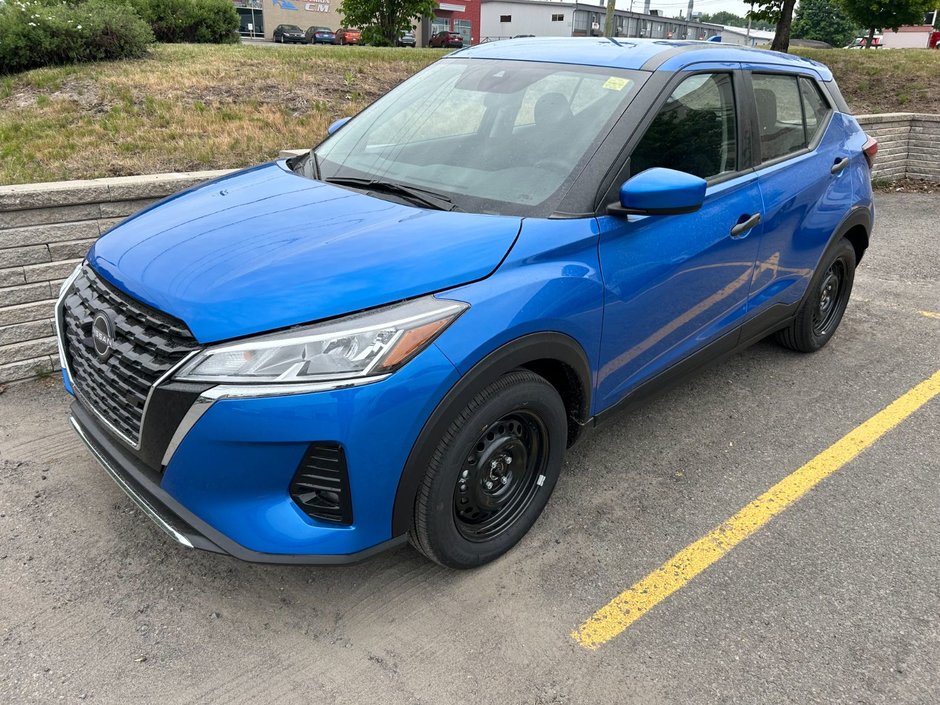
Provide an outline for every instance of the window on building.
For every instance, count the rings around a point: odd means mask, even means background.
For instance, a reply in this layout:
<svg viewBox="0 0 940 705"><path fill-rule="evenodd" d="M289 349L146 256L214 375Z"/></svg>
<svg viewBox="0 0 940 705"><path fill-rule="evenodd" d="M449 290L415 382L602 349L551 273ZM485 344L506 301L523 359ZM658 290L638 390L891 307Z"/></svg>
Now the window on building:
<svg viewBox="0 0 940 705"><path fill-rule="evenodd" d="M500 22L503 23L508 23L512 21L512 16L510 15L501 15L500 18Z"/></svg>
<svg viewBox="0 0 940 705"><path fill-rule="evenodd" d="M564 15L563 13L561 14L552 14L551 19L552 22L560 22L564 21Z"/></svg>
<svg viewBox="0 0 940 705"><path fill-rule="evenodd" d="M454 21L454 27L453 31L462 34L464 45L469 47L472 43L472 23L470 20L456 19Z"/></svg>
<svg viewBox="0 0 940 705"><path fill-rule="evenodd" d="M737 152L734 95L731 75L722 73L694 75L681 83L670 96L631 155L631 176L656 166L675 169L706 179L735 170Z"/></svg>
<svg viewBox="0 0 940 705"><path fill-rule="evenodd" d="M576 33L586 34L590 27L589 14L582 10L579 10L574 12L573 27L573 31Z"/></svg>

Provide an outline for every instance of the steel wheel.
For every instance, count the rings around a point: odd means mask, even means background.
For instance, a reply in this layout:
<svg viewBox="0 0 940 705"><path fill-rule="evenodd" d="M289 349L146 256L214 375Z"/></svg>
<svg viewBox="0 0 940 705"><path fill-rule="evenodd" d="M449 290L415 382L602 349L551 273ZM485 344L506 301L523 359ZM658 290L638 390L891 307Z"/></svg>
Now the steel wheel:
<svg viewBox="0 0 940 705"><path fill-rule="evenodd" d="M813 331L815 335L820 336L827 335L835 319L840 318L848 299L842 296L843 290L843 283L845 276L845 264L840 260L835 260L828 269L819 288L818 303L813 312Z"/></svg>
<svg viewBox="0 0 940 705"><path fill-rule="evenodd" d="M500 418L479 438L472 451L464 462L454 490L454 516L459 533L469 541L487 541L498 536L514 523L530 504L537 488L545 478L544 471L547 460L545 425L537 415L527 410L517 410Z"/></svg>
<svg viewBox="0 0 940 705"><path fill-rule="evenodd" d="M547 503L560 474L566 445L568 420L565 405L555 388L544 378L526 369L511 370L473 393L462 394L439 420L427 440L428 467L416 494L410 537L413 545L427 557L443 565L455 568L471 568L490 562L512 548L533 525Z"/></svg>
<svg viewBox="0 0 940 705"><path fill-rule="evenodd" d="M839 326L847 307L853 286L856 261L856 253L852 244L844 239L837 243L826 253L809 286L797 314L789 325L775 334L776 340L787 348L801 352L813 352L825 346Z"/></svg>

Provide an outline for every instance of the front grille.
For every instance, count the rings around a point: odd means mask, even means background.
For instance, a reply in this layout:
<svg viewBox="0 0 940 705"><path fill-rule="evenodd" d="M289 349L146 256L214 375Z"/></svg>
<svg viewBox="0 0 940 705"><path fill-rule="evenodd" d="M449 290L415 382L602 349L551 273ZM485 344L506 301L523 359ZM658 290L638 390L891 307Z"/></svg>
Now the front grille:
<svg viewBox="0 0 940 705"><path fill-rule="evenodd" d="M339 444L319 442L310 445L296 472L290 488L291 496L304 512L313 518L334 523L352 524L352 510L346 460L344 450Z"/></svg>
<svg viewBox="0 0 940 705"><path fill-rule="evenodd" d="M85 265L67 293L63 302L62 319L62 343L73 388L79 397L134 446L138 445L145 404L152 385L197 346L196 340L181 321L153 309L116 290ZM92 328L96 315L105 313L113 323L113 353L103 361L96 353L92 336Z"/></svg>

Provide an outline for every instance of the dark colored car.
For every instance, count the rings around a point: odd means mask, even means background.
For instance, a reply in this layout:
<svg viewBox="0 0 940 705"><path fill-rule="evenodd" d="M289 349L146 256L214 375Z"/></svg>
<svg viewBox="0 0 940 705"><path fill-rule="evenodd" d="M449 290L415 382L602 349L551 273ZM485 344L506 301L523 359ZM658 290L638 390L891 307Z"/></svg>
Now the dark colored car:
<svg viewBox="0 0 940 705"><path fill-rule="evenodd" d="M361 34L361 30L353 28L340 28L335 33L335 44L344 45L362 44Z"/></svg>
<svg viewBox="0 0 940 705"><path fill-rule="evenodd" d="M280 43L305 43L305 32L296 25L285 24L281 24L276 27L273 33L273 41Z"/></svg>
<svg viewBox="0 0 940 705"><path fill-rule="evenodd" d="M396 41L396 45L400 47L416 47L416 38L413 32L406 32L399 37Z"/></svg>
<svg viewBox="0 0 940 705"><path fill-rule="evenodd" d="M327 27L310 26L305 33L305 40L307 44L335 44L335 33Z"/></svg>
<svg viewBox="0 0 940 705"><path fill-rule="evenodd" d="M71 425L116 481L162 529L183 545L262 562L337 564L354 561L409 540L428 558L454 568L478 567L509 550L535 524L562 472L590 513L585 522L607 521L608 504L636 502L630 478L589 472L564 463L566 449L617 413L638 405L706 365L771 335L786 348L810 354L829 344L839 327L875 221L870 167L878 147L850 112L827 66L796 56L713 43L542 38L537 42L493 42L444 56L355 115L330 125L327 139L305 155L234 172L150 206L103 234L61 289L55 319L65 386L74 396ZM857 325L833 357L870 354ZM695 435L694 417L674 434L683 443ZM780 421L772 414L748 419L760 427ZM763 375L773 377L775 361L763 353ZM817 396L810 386L775 393ZM608 432L595 443L632 442ZM841 385L865 384L846 373ZM724 412L754 414L748 405Z"/></svg>
<svg viewBox="0 0 940 705"><path fill-rule="evenodd" d="M434 48L454 48L458 49L463 47L464 43L463 36L459 33L448 31L443 31L435 34L430 38L429 47Z"/></svg>

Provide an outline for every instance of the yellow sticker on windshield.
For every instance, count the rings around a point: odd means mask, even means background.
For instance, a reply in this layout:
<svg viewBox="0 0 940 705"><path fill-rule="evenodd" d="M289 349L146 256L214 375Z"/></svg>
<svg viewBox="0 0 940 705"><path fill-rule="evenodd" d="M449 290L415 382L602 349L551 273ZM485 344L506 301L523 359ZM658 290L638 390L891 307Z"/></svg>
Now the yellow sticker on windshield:
<svg viewBox="0 0 940 705"><path fill-rule="evenodd" d="M610 77L602 86L606 89L620 91L629 84L629 80L621 77Z"/></svg>

